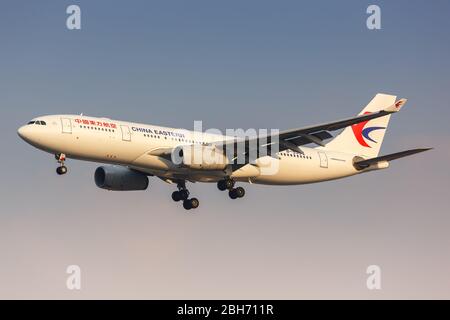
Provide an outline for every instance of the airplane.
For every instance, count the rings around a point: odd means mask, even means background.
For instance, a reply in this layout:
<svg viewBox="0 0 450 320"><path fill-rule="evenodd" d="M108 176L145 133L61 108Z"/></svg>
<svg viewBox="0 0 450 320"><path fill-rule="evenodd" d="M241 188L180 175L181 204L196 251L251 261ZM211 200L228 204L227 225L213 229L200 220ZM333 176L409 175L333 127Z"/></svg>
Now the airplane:
<svg viewBox="0 0 450 320"><path fill-rule="evenodd" d="M405 103L406 99L395 100L397 96L379 93L370 102L357 116L302 128L286 130L260 137L240 137L190 131L186 130L79 115L52 115L37 117L18 129L18 135L32 146L55 155L58 175L65 175L68 170L65 163L68 158L103 163L94 173L94 181L99 188L115 191L131 191L146 190L149 185L149 177L157 177L168 183L175 184L177 188L172 194L172 200L181 202L187 211L199 207L199 199L191 197L185 182L216 182L219 190L226 191L232 200L244 197L245 189L235 183L278 185L295 185L313 183L337 179L377 170L388 168L390 161L432 149L428 148L415 149L379 156L380 149L391 115L399 111ZM197 152L213 154L210 158L199 157L200 161L193 161ZM263 145L254 146L257 141L266 141ZM344 129L334 137L331 132ZM268 148L268 153L261 152L263 147ZM277 170L267 170L268 166Z"/></svg>

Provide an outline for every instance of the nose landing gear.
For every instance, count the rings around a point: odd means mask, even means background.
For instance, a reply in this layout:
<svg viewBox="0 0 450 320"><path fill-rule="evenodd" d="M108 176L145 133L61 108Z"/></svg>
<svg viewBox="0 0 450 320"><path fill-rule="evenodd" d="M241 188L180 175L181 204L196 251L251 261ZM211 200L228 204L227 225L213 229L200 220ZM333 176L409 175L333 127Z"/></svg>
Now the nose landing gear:
<svg viewBox="0 0 450 320"><path fill-rule="evenodd" d="M58 175L62 175L66 174L68 170L66 166L65 167L65 162L66 158L65 154L61 153L55 155L55 158L60 165L61 166L57 167L56 171Z"/></svg>
<svg viewBox="0 0 450 320"><path fill-rule="evenodd" d="M59 166L61 167L57 167L56 171L58 175L63 175L67 173L67 171L68 171L66 166Z"/></svg>
<svg viewBox="0 0 450 320"><path fill-rule="evenodd" d="M185 210L196 209L199 205L199 201L197 198L193 198L189 199L189 194L190 194L186 187L185 182L184 180L177 183L177 185L178 191L174 191L172 194L172 198L175 202L182 201L183 201L183 206Z"/></svg>
<svg viewBox="0 0 450 320"><path fill-rule="evenodd" d="M217 186L220 191L222 191L229 190L228 194L231 199L235 199L244 197L245 193L245 189L241 187L234 188L235 182L235 181L229 178L218 181Z"/></svg>

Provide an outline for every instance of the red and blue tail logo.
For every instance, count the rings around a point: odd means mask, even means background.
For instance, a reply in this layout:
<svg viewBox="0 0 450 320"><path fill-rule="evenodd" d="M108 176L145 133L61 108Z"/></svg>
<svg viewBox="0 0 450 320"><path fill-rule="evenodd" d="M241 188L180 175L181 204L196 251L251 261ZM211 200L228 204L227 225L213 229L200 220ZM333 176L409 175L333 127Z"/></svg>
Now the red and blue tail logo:
<svg viewBox="0 0 450 320"><path fill-rule="evenodd" d="M366 141L366 139L374 143L378 142L376 141L369 136L369 134L373 131L383 129L387 129L384 127L374 126L365 128L365 125L371 120L369 120L351 126L352 129L355 136L355 137L361 146L371 148L371 147ZM364 113L367 114L371 112L369 112Z"/></svg>

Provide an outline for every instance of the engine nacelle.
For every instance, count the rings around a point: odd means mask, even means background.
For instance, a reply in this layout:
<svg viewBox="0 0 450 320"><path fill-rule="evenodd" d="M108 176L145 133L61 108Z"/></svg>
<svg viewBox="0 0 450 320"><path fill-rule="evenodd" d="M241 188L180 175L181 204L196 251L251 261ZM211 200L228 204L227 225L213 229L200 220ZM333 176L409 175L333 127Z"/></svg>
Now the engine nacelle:
<svg viewBox="0 0 450 320"><path fill-rule="evenodd" d="M101 166L96 169L94 177L96 185L100 188L108 190L119 191L127 191L146 190L149 184L149 180L147 176L138 172L132 170L128 168L119 166Z"/></svg>
<svg viewBox="0 0 450 320"><path fill-rule="evenodd" d="M227 158L222 151L218 149L214 146L193 145L191 146L181 146L175 149L172 155L172 162L178 165L197 170L224 170L227 166L229 162Z"/></svg>

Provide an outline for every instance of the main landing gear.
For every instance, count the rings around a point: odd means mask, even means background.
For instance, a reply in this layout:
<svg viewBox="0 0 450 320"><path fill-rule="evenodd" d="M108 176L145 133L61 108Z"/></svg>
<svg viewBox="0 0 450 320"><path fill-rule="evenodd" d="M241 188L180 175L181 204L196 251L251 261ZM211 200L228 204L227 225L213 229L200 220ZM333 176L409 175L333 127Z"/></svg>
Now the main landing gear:
<svg viewBox="0 0 450 320"><path fill-rule="evenodd" d="M230 190L228 192L229 196L231 199L235 199L244 197L245 193L245 189L241 187L234 188L235 181L231 179L228 178L223 180L218 181L217 186L220 191Z"/></svg>
<svg viewBox="0 0 450 320"><path fill-rule="evenodd" d="M61 153L55 155L55 158L60 165L61 166L57 167L56 171L58 175L62 175L66 174L68 170L66 166L65 167L65 162L66 158L65 154Z"/></svg>
<svg viewBox="0 0 450 320"><path fill-rule="evenodd" d="M190 194L186 187L185 182L186 181L181 181L177 183L177 185L178 191L174 191L172 194L172 198L175 202L182 201L183 201L183 206L185 210L196 209L199 205L199 200L196 198L190 198L189 200L189 194Z"/></svg>

